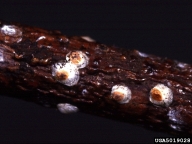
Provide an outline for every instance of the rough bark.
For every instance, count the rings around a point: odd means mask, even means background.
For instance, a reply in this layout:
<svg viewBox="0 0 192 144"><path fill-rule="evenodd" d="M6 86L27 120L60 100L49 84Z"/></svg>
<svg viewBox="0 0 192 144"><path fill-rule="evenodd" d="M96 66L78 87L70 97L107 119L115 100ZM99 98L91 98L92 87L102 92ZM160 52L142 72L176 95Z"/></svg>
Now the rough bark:
<svg viewBox="0 0 192 144"><path fill-rule="evenodd" d="M70 103L77 106L82 111L102 116L143 125L160 130L168 131L177 134L192 135L192 108L191 104L192 98L192 65L181 63L176 61L151 55L147 55L135 50L126 50L103 44L88 41L78 36L68 37L57 31L49 31L38 28L25 26L14 23L8 23L0 22L0 29L0 89L1 93L6 93L32 101L53 107L60 103ZM66 60L66 55L72 51L82 51L89 57L89 63L85 68L79 69L80 78L77 84L73 86L67 86L59 82L53 77L51 68L54 63ZM149 95L150 91L155 85L161 83L171 88L173 95L173 102L168 107L156 106L149 101ZM111 88L117 84L122 84L127 86L131 89L132 97L129 103L121 104L111 99ZM12 26L17 31L11 34L7 33L3 30L3 26Z"/></svg>

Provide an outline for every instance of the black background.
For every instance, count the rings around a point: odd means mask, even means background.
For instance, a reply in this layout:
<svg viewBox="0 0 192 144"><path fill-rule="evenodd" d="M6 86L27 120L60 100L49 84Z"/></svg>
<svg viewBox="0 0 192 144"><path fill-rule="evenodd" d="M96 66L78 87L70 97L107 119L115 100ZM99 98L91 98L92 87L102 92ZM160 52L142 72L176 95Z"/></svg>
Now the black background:
<svg viewBox="0 0 192 144"><path fill-rule="evenodd" d="M124 1L120 0L116 1L108 0L95 2L87 0L76 1L72 0L68 1L64 0L56 1L52 0L39 1L22 0L18 1L12 1L0 2L0 20L12 21L53 30L59 30L66 35L87 35L100 42L110 45L114 45L129 49L137 49L143 52L178 60L184 62L191 63L192 45L192 15L191 11L192 5L188 4L184 1L179 2L175 1L164 2L160 1ZM169 134L151 131L137 126L128 124L82 113L67 115L60 114L57 110L47 108L28 102L4 96L0 96L0 142L15 142L20 143L33 142L37 143L44 142L62 143L67 142L126 142L154 143L154 137L171 136Z"/></svg>

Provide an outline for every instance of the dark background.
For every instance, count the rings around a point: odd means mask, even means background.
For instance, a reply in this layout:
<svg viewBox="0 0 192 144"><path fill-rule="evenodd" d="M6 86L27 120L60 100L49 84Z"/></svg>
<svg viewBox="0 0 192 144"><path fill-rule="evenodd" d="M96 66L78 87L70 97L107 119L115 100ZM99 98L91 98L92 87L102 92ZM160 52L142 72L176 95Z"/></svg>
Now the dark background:
<svg viewBox="0 0 192 144"><path fill-rule="evenodd" d="M0 2L0 20L12 21L53 30L59 30L66 35L87 35L100 42L110 45L114 45L129 49L137 49L143 52L178 60L187 63L191 63L192 45L192 15L191 11L192 5L185 3L187 1L171 1L167 2L159 1L124 1L120 0L116 1L109 0L92 2L91 0L85 0L77 1L72 0L68 1L64 0L48 0L42 1L20 0L19 2L13 1ZM154 137L172 136L165 133L156 132L149 130L130 124L107 119L82 113L67 115L63 115L56 110L47 108L28 102L4 96L0 96L0 142L15 142L20 143L33 142L37 143L44 142L62 143L67 142L135 142L145 143L147 142L154 143Z"/></svg>

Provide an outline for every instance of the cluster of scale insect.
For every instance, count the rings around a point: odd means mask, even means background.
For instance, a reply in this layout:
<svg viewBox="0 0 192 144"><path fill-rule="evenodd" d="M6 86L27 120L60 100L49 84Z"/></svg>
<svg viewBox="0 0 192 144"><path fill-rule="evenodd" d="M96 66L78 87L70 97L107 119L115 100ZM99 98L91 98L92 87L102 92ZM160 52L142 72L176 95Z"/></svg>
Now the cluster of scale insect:
<svg viewBox="0 0 192 144"><path fill-rule="evenodd" d="M65 61L61 61L57 63L55 63L52 67L52 73L53 77L55 77L57 81L65 85L69 86L73 86L77 84L79 80L79 69L82 68L86 67L88 64L89 58L83 52L79 51L73 51L75 52L70 52L66 55L66 59ZM64 75L64 78L62 79L59 78L60 75ZM75 57L72 56L75 54Z"/></svg>
<svg viewBox="0 0 192 144"><path fill-rule="evenodd" d="M56 63L52 66L52 75L61 83L68 86L72 86L77 84L79 80L79 69L86 67L88 65L89 59L86 54L81 51L72 51L74 52L70 52L66 55L66 59L64 62L60 62ZM173 97L173 95L171 89L166 86L162 84L158 84L153 88L151 89L149 99L153 104L163 106L168 106L172 103ZM131 91L128 86L122 85L117 85L119 84L115 85L114 85L111 90L111 95L112 99L116 100L118 103L123 104L128 103L131 99L132 95ZM163 100L158 100L154 99L152 95L153 95L152 91L153 89L157 89L158 90L160 94L159 97ZM64 79L59 79L57 73L59 73L59 75L63 75L62 74L66 76Z"/></svg>

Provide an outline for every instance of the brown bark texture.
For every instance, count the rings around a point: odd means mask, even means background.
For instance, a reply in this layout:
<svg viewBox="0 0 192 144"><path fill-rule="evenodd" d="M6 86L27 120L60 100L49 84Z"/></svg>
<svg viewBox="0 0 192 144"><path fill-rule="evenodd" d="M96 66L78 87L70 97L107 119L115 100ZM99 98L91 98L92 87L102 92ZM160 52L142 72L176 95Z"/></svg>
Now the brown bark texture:
<svg viewBox="0 0 192 144"><path fill-rule="evenodd" d="M8 23L0 21L0 89L1 93L23 98L23 99L55 107L59 103L69 103L78 107L81 111L89 113L119 120L143 125L155 129L166 131L175 134L192 135L192 108L191 104L192 98L192 67L191 65L168 59L142 53L136 50L127 50L99 43L94 41L90 41L80 36L72 36L70 37L63 35L58 31L49 31L39 28L26 26L15 23ZM77 51L82 51L88 58L88 64L83 68L78 69L79 73L79 79L77 83L71 86L66 85L58 81L53 74L53 67L55 63L62 62L66 62L66 55ZM173 94L173 102L168 106L159 106L152 103L149 99L151 89L158 84L163 84L171 89ZM120 103L111 98L111 90L114 85L123 85L128 87L131 91L131 99L126 103ZM61 76L58 78L66 78Z"/></svg>

